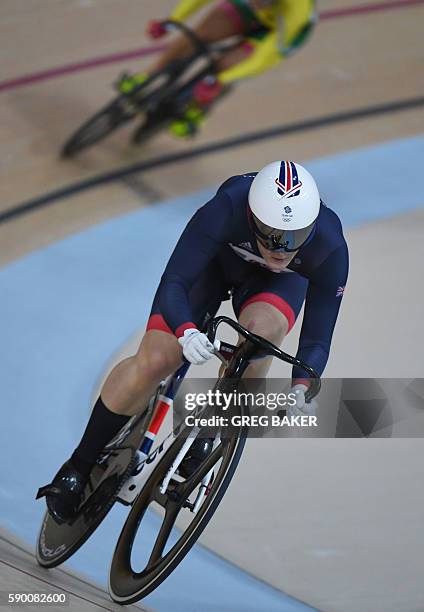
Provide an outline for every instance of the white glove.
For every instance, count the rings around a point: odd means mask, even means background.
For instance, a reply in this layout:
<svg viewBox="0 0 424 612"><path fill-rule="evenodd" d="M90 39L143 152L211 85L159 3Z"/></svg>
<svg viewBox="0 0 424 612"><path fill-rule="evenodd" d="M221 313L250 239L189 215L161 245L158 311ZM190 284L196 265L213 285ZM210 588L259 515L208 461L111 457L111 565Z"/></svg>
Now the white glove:
<svg viewBox="0 0 424 612"><path fill-rule="evenodd" d="M177 340L182 347L184 357L191 363L197 365L203 364L213 356L215 350L219 350L220 346L220 341L216 339L213 346L206 335L195 328L191 328L184 331L184 335Z"/></svg>
<svg viewBox="0 0 424 612"><path fill-rule="evenodd" d="M307 385L301 384L296 384L291 388L290 394L294 394L296 397L296 402L294 405L291 396L290 401L286 413L288 417L295 416L316 416L317 403L314 399L310 403L306 403L305 394L308 389Z"/></svg>

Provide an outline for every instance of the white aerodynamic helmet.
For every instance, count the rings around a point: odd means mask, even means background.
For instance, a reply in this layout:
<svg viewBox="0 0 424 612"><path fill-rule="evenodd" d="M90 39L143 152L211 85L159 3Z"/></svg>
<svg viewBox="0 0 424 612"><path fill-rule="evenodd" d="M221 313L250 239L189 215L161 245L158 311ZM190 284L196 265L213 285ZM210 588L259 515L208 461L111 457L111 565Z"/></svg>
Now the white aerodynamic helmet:
<svg viewBox="0 0 424 612"><path fill-rule="evenodd" d="M311 174L302 166L291 161L282 160L270 163L258 172L251 185L248 197L252 228L258 240L265 248L276 251L296 251L311 237L320 208L320 198L317 186Z"/></svg>

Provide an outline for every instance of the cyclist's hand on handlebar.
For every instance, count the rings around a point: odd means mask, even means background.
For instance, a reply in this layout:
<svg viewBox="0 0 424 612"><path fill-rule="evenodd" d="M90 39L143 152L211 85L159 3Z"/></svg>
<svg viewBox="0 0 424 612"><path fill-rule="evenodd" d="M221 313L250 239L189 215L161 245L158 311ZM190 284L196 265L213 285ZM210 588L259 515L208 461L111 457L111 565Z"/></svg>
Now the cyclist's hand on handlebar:
<svg viewBox="0 0 424 612"><path fill-rule="evenodd" d="M167 29L164 21L156 20L152 20L148 25L146 31L149 36L154 39L160 38L167 34Z"/></svg>
<svg viewBox="0 0 424 612"><path fill-rule="evenodd" d="M184 356L191 364L200 365L206 362L214 355L214 350L219 350L220 344L219 340L215 340L213 345L209 340L206 335L195 328L192 328L185 330L184 335L177 340L182 347Z"/></svg>
<svg viewBox="0 0 424 612"><path fill-rule="evenodd" d="M301 384L295 384L291 389L290 393L295 395L296 399L296 403L294 405L291 401L287 409L287 417L296 416L316 416L317 402L313 399L310 403L306 403L305 394L308 389L307 385Z"/></svg>

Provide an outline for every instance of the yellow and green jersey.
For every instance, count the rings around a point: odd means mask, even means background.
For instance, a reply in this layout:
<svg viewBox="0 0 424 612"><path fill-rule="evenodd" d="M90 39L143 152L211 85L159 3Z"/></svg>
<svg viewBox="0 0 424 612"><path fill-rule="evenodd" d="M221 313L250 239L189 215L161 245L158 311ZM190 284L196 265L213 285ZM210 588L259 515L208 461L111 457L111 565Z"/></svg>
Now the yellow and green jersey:
<svg viewBox="0 0 424 612"><path fill-rule="evenodd" d="M247 11L253 15L258 24L264 26L264 32L262 36L247 35L246 39L255 47L253 53L236 65L217 75L221 82L228 83L240 79L257 75L278 63L304 41L312 26L315 21L315 0L229 0L243 17L243 12ZM183 21L199 9L216 0L181 0L170 17L177 21Z"/></svg>

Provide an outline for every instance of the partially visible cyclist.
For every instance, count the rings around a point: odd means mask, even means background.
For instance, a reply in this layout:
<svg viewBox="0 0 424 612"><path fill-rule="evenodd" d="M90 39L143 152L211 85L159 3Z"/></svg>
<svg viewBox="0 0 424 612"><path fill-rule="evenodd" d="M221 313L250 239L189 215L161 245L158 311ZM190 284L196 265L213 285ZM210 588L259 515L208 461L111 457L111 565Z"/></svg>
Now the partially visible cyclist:
<svg viewBox="0 0 424 612"><path fill-rule="evenodd" d="M320 375L327 362L333 333L348 272L348 252L339 217L321 202L317 186L309 172L300 165L289 161L278 161L265 166L260 172L232 177L223 183L213 198L196 212L185 228L169 260L156 293L146 331L136 355L120 362L109 375L102 389L82 438L71 458L61 468L51 484L39 493L47 497L48 510L59 521L72 517L79 508L87 479L100 452L125 424L147 404L157 385L181 364L183 356L193 364L202 364L214 355L214 348L200 327L207 313L212 317L231 292L234 313L244 327L278 345L293 326L305 300L305 308L297 356L308 364ZM292 375L297 401L293 409L293 414L306 414L305 395L309 382L300 369L295 367ZM271 360L265 359L249 365L245 375L258 379L266 376ZM210 446L202 440L191 448L196 457L189 457L192 468L210 451Z"/></svg>
<svg viewBox="0 0 424 612"><path fill-rule="evenodd" d="M237 36L242 38L239 44L224 54L219 60L218 74L207 76L195 86L192 101L187 107L182 117L171 124L171 132L178 137L185 137L194 134L198 129L204 118L207 111L222 92L224 87L237 80L255 76L278 64L304 42L316 21L315 4L314 0L226 0L217 2L212 0L181 0L169 18L176 21L184 21L199 9L212 2L214 5L194 29L198 37L206 43L213 43ZM117 86L122 93L129 93L146 79L148 75L164 68L175 59L188 56L192 51L191 43L182 36L167 47L156 62L145 72L130 76L124 75ZM167 33L164 22L156 20L148 24L147 33L155 39L160 38Z"/></svg>

